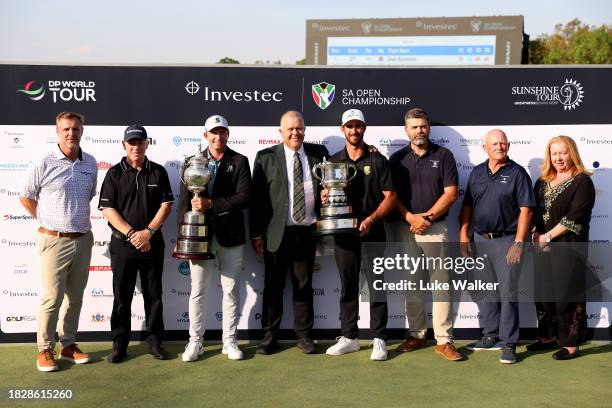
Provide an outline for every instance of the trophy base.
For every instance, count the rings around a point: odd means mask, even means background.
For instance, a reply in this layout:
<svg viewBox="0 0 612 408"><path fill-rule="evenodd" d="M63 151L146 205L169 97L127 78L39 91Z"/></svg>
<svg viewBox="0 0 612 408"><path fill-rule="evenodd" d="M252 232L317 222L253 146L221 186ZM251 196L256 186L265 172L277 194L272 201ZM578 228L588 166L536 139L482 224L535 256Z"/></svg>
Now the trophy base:
<svg viewBox="0 0 612 408"><path fill-rule="evenodd" d="M343 234L355 235L359 235L359 230L354 228L343 228L339 229L333 229L319 230L315 231L314 235L317 236L340 235Z"/></svg>
<svg viewBox="0 0 612 408"><path fill-rule="evenodd" d="M315 235L345 234L358 234L358 222L357 218L325 218L317 220Z"/></svg>
<svg viewBox="0 0 612 408"><path fill-rule="evenodd" d="M196 254L192 254L176 252L173 252L172 257L177 259L196 260L202 260L215 259L215 257L212 253Z"/></svg>

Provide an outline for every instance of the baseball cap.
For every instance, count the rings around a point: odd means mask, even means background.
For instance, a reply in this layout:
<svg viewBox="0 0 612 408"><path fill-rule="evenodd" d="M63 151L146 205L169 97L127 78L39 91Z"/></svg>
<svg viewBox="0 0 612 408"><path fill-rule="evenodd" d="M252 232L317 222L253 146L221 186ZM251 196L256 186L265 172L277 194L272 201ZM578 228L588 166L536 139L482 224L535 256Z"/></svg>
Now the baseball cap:
<svg viewBox="0 0 612 408"><path fill-rule="evenodd" d="M134 124L127 127L124 132L124 141L128 141L134 139L147 139L147 133L144 127L143 126Z"/></svg>
<svg viewBox="0 0 612 408"><path fill-rule="evenodd" d="M343 126L348 122L352 120L358 120L364 123L365 125L365 119L363 114L360 110L356 109L352 109L345 111L342 116L342 126Z"/></svg>
<svg viewBox="0 0 612 408"><path fill-rule="evenodd" d="M206 120L204 127L206 132L218 127L222 127L228 130L229 130L228 123L226 119L222 116L218 115L213 115Z"/></svg>

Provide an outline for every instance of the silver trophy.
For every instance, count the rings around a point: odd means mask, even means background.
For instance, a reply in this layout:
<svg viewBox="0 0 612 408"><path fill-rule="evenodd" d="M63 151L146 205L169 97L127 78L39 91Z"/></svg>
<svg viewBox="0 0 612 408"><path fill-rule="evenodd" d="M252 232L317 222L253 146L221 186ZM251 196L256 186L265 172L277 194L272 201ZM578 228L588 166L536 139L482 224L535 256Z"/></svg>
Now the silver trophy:
<svg viewBox="0 0 612 408"><path fill-rule="evenodd" d="M197 211L189 211L184 214L184 222L180 224L176 248L173 253L173 257L183 259L201 260L214 258L214 256L210 251L210 240L208 234L208 227L204 213ZM186 185L188 190L194 193L194 197L199 198L199 194L207 188L210 174L208 167L208 162L203 153L200 151L188 161L180 181Z"/></svg>
<svg viewBox="0 0 612 408"><path fill-rule="evenodd" d="M317 221L317 234L322 235L345 233L358 233L358 219L353 216L353 211L351 206L348 202L345 191L348 184L357 174L357 167L349 163L337 163L329 162L324 159L324 161L314 166L312 171L313 175L328 192L328 199L327 203L322 205L321 212L321 216Z"/></svg>

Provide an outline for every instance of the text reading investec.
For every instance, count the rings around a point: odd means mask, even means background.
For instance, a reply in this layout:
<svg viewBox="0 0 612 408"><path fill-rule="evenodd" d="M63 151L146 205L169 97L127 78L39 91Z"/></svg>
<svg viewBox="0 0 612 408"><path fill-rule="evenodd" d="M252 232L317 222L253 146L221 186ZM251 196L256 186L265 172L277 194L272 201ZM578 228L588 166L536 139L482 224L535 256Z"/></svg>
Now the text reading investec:
<svg viewBox="0 0 612 408"><path fill-rule="evenodd" d="M209 101L218 101L251 102L282 102L283 93L279 91L244 90L243 91L223 90L211 90L206 85L203 89L204 100Z"/></svg>
<svg viewBox="0 0 612 408"><path fill-rule="evenodd" d="M382 274L386 271L394 270L407 272L413 275L419 270L441 270L452 271L459 275L472 270L482 271L485 266L485 257L428 257L424 255L414 257L407 254L397 254L393 257L374 257L372 263L372 270L374 274ZM447 291L451 289L451 283L454 290L497 290L499 283L485 282L481 280L451 279L451 282L432 280L421 280L417 282L403 279L398 282L385 282L381 279L373 281L374 290L407 291L425 291L440 290Z"/></svg>

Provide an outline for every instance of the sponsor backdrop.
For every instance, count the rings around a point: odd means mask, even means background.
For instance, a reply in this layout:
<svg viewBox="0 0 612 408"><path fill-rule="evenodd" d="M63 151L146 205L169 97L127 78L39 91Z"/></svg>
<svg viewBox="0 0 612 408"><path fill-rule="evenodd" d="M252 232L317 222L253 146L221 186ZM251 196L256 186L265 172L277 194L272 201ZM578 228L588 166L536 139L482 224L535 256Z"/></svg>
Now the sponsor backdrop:
<svg viewBox="0 0 612 408"><path fill-rule="evenodd" d="M79 111L87 117L81 148L97 157L100 187L107 170L123 156L121 141L124 127L135 122L146 126L151 140L147 156L167 168L175 194L179 192L178 175L184 156L195 153L202 140L203 122L212 114L225 115L231 126L229 146L247 156L252 162L257 151L280 142L278 123L281 113L292 108L305 113L307 141L326 145L331 153L342 148L344 140L338 126L342 112L350 108L363 109L368 125L366 140L388 156L408 143L403 128L403 114L416 105L427 109L433 121L431 139L453 151L459 169L461 194L471 169L486 158L481 146L482 136L494 126L506 130L511 143L510 156L526 168L535 181L547 139L562 133L575 138L587 167L594 171L597 199L593 213L591 240L607 243L610 239L612 199L608 191L612 182L612 103L606 91L612 88L612 67L414 69L199 67L93 67L0 65L0 196L2 200L0 238L3 278L0 282L0 342L31 338L37 327L37 316L41 286L36 241L37 222L27 215L17 200L28 163L56 145L54 118L59 111ZM108 250L110 230L97 209L98 196L92 202L91 216L95 240L89 278L81 314L80 331L91 332L89 338L108 339L112 302L112 279ZM164 276L164 317L167 330L186 331L189 323L188 306L190 280L188 263L170 257L176 238L175 218L173 214L162 229L167 243ZM339 282L333 256L319 255L314 276L315 329L339 329ZM241 290L242 306L239 330L260 330L263 264L247 245ZM471 302L457 304L456 328L478 328L478 308ZM209 329L221 329L220 285L216 277L209 298ZM609 302L589 305L589 327L609 328ZM390 294L390 328L406 328L403 305L399 294ZM136 290L133 306L133 329L139 330L145 321L140 290ZM535 327L535 311L529 303L522 303L521 327ZM456 239L459 203L454 206L449 217L452 239ZM367 328L369 319L368 303L363 301L360 310L360 327ZM284 328L292 328L290 300L286 295ZM598 271L609 276L610 260L600 259L595 266ZM179 337L186 338L187 332L179 332Z"/></svg>

